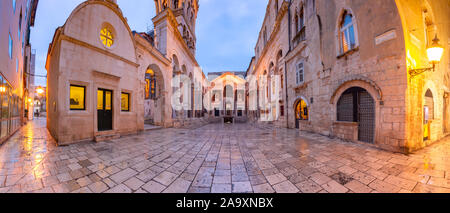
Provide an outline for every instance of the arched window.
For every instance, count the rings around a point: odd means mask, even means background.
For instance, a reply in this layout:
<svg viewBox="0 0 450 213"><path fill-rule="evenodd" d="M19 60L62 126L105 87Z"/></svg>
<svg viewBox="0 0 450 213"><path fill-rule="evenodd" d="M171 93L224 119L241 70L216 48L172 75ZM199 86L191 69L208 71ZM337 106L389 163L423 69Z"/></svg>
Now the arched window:
<svg viewBox="0 0 450 213"><path fill-rule="evenodd" d="M346 10L343 15L340 24L340 28L339 37L341 49L341 53L345 53L355 48L357 44L356 40L355 29L353 18L353 15L349 13Z"/></svg>
<svg viewBox="0 0 450 213"><path fill-rule="evenodd" d="M303 29L304 25L304 11L303 6L300 10L298 24L298 28L297 32L299 32Z"/></svg>
<svg viewBox="0 0 450 213"><path fill-rule="evenodd" d="M154 71L152 69L148 69L145 76L146 85L145 92L145 98L146 100L153 99L153 100L156 99L156 80Z"/></svg>

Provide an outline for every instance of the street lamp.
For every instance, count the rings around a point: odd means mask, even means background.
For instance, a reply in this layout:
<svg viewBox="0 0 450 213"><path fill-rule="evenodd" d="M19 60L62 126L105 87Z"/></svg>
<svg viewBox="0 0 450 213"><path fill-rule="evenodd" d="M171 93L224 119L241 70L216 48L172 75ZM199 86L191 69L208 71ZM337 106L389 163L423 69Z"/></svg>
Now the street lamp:
<svg viewBox="0 0 450 213"><path fill-rule="evenodd" d="M45 92L43 88L42 87L38 87L36 90L36 92L39 94L37 95L41 95Z"/></svg>
<svg viewBox="0 0 450 213"><path fill-rule="evenodd" d="M444 49L439 43L439 38L438 40L437 34L436 36L433 40L432 44L427 48L427 55L429 62L434 66L427 68L413 69L409 70L411 77L414 77L428 71L435 71L436 64L438 64L440 62L443 55Z"/></svg>

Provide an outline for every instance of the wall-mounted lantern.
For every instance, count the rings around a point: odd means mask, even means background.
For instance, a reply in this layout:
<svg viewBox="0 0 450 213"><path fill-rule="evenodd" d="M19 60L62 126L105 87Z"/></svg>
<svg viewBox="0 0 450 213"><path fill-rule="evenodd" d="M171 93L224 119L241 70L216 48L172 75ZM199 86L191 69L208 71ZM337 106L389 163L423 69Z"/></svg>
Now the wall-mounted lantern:
<svg viewBox="0 0 450 213"><path fill-rule="evenodd" d="M413 77L414 77L428 71L435 71L436 64L440 62L443 55L444 49L439 43L439 39L438 38L436 34L436 36L433 40L432 44L427 48L427 56L429 61L432 65L433 66L428 68L410 69L409 72L412 78Z"/></svg>
<svg viewBox="0 0 450 213"><path fill-rule="evenodd" d="M37 95L42 95L45 91L42 87L38 87L36 90L36 92L39 94Z"/></svg>

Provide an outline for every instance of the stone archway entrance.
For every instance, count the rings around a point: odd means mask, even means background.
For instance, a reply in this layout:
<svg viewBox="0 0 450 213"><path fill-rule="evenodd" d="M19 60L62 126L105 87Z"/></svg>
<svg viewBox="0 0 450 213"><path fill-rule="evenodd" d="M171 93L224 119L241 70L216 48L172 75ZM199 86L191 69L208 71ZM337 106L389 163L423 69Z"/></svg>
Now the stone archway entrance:
<svg viewBox="0 0 450 213"><path fill-rule="evenodd" d="M424 115L423 122L424 126L423 135L424 141L432 140L431 139L431 124L434 118L434 106L433 93L428 89L425 95L424 100Z"/></svg>
<svg viewBox="0 0 450 213"><path fill-rule="evenodd" d="M371 95L365 89L358 87L353 87L346 90L341 96L337 104L337 120L345 122L354 122L358 124L358 140L362 142L370 143L374 143L375 135L375 102Z"/></svg>
<svg viewBox="0 0 450 213"><path fill-rule="evenodd" d="M145 74L145 85L144 92L145 104L144 108L145 112L145 123L155 125L164 126L165 120L165 95L164 91L165 91L164 77L159 66L153 64L147 67Z"/></svg>
<svg viewBox="0 0 450 213"><path fill-rule="evenodd" d="M294 112L295 110L295 125L296 129L300 129L300 122L302 121L309 120L309 109L307 103L301 98L296 102Z"/></svg>

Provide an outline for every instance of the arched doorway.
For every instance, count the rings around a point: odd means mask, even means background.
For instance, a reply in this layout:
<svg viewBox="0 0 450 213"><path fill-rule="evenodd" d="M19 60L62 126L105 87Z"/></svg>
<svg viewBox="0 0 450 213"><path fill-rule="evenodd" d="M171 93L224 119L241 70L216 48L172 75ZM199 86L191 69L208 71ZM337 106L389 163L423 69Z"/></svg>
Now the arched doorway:
<svg viewBox="0 0 450 213"><path fill-rule="evenodd" d="M337 104L337 121L346 122L354 122L358 123L358 140L362 142L370 143L374 143L375 135L375 102L371 95L365 89L358 87L353 87L346 90L341 96Z"/></svg>
<svg viewBox="0 0 450 213"><path fill-rule="evenodd" d="M425 94L424 101L424 117L423 121L424 125L423 135L424 141L427 141L431 139L431 125L432 121L434 118L434 105L433 94L429 88Z"/></svg>
<svg viewBox="0 0 450 213"><path fill-rule="evenodd" d="M305 100L301 98L296 102L295 109L295 114L296 120L295 118L296 123L295 124L297 129L301 128L300 127L300 121L305 121L309 120L309 110L308 105Z"/></svg>
<svg viewBox="0 0 450 213"><path fill-rule="evenodd" d="M235 113L233 113L234 107L234 89L232 85L226 85L224 88L223 92L224 102L225 103L224 108L224 115L227 116L231 116Z"/></svg>
<svg viewBox="0 0 450 213"><path fill-rule="evenodd" d="M145 123L149 124L158 125L163 125L165 118L164 107L165 109L164 82L164 78L162 73L160 69L157 65L153 64L148 66L145 72L145 85L144 94L145 104L144 108L145 114Z"/></svg>

